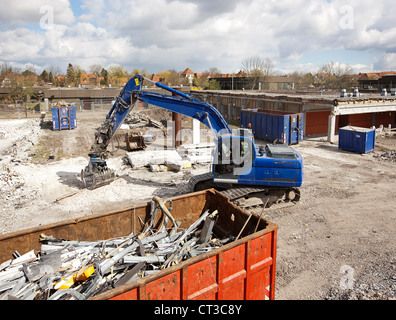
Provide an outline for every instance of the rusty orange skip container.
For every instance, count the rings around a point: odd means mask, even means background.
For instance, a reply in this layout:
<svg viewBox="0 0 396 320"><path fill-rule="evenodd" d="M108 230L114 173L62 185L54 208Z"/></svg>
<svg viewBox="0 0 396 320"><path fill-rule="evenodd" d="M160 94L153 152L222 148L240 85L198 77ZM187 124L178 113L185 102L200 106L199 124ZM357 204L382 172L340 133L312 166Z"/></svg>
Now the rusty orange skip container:
<svg viewBox="0 0 396 320"><path fill-rule="evenodd" d="M239 239L210 252L195 257L154 274L117 288L103 293L91 298L91 300L273 300L275 296L275 281L277 225L267 220L252 216ZM123 236L139 231L140 224L138 216L144 220L148 218L151 204L147 204L118 210L35 228L0 236L0 262L8 260L15 250L23 254L35 248L35 254L40 250L39 235L42 233L56 237L72 240L89 241L106 239ZM249 216L246 212L229 202L228 198L213 189L172 198L172 214L177 220L182 222L181 227L186 228L194 222L207 208L211 211L218 210L219 214L214 229L217 234L237 236L247 220ZM258 224L257 232L252 232Z"/></svg>

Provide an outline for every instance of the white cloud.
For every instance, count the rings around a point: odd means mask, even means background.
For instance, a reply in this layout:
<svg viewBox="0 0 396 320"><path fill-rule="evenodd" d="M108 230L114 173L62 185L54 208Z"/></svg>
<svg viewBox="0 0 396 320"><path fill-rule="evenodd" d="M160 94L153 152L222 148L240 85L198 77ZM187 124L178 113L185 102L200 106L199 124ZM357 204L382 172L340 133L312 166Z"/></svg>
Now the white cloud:
<svg viewBox="0 0 396 320"><path fill-rule="evenodd" d="M374 69L377 70L381 70L396 71L396 53L386 53L382 55L381 55L375 59L374 64Z"/></svg>
<svg viewBox="0 0 396 320"><path fill-rule="evenodd" d="M377 59L372 63L379 67L393 67L396 50L396 26L393 14L396 10L396 3L383 0L372 1L364 0L358 2L350 0L284 0L280 1L264 0L149 0L115 0L111 1L97 0L82 0L80 7L82 11L75 15L68 0L55 1L43 0L15 0L11 2L0 0L3 9L0 13L1 24L0 35L0 60L42 65L48 63L55 64L60 63L63 69L69 61L85 68L94 63L105 65L116 63L124 66L129 70L136 68L145 68L152 72L173 68L179 70L189 67L198 72L215 66L227 73L237 70L244 58L257 55L272 58L280 70L312 70L318 64L301 62L305 52L320 52L345 49L358 52L371 52ZM37 28L29 29L31 24L38 26L42 17L39 12L40 7L51 4L54 9L54 25L44 30ZM356 56L356 69L361 70L368 66Z"/></svg>
<svg viewBox="0 0 396 320"><path fill-rule="evenodd" d="M53 14L53 23L60 24L70 25L75 22L75 17L70 6L69 0L59 0L55 1L47 0L11 0L13 1L5 0L0 0L0 25L10 27L16 27L28 25L39 25L41 20L45 17L46 14Z"/></svg>

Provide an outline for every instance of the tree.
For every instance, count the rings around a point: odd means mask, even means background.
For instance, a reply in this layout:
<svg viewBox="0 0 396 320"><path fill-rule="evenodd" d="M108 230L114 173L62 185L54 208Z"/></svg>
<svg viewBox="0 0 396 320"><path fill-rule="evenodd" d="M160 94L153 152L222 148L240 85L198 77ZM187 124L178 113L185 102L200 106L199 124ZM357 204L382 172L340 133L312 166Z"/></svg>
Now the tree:
<svg viewBox="0 0 396 320"><path fill-rule="evenodd" d="M220 90L221 88L220 84L215 80L213 80L215 79L209 80L208 85L208 86L203 89L212 90Z"/></svg>
<svg viewBox="0 0 396 320"><path fill-rule="evenodd" d="M117 65L113 65L108 68L108 72L109 80L110 83L115 85L118 86L125 82L125 78L129 77L128 76L128 72L124 69L124 67Z"/></svg>
<svg viewBox="0 0 396 320"><path fill-rule="evenodd" d="M100 73L101 78L104 78L102 79L101 79L100 84L106 86L109 84L108 79L108 71L105 69L103 67Z"/></svg>
<svg viewBox="0 0 396 320"><path fill-rule="evenodd" d="M69 85L73 85L75 81L75 73L73 65L70 63L69 62L66 73L67 80L67 84Z"/></svg>
<svg viewBox="0 0 396 320"><path fill-rule="evenodd" d="M24 96L24 90L22 86L17 80L15 77L13 77L10 82L10 96L14 103L18 103L16 102L19 101L23 100Z"/></svg>
<svg viewBox="0 0 396 320"><path fill-rule="evenodd" d="M261 59L261 58L257 56L253 56L242 61L242 69L247 75L250 79L251 87L252 91L257 85L260 81L267 82L269 76L275 74L274 64L270 58Z"/></svg>
<svg viewBox="0 0 396 320"><path fill-rule="evenodd" d="M52 83L54 82L54 77L52 73L53 72L49 72L48 76L48 80L51 84Z"/></svg>
<svg viewBox="0 0 396 320"><path fill-rule="evenodd" d="M79 66L77 65L74 66L70 63L69 63L66 74L67 80L67 82L69 85L77 87L80 83L80 79L82 74L86 72Z"/></svg>
<svg viewBox="0 0 396 320"><path fill-rule="evenodd" d="M50 65L52 66L46 67L46 69L48 73L52 73L53 77L56 77L62 74L62 70L57 66L56 66Z"/></svg>
<svg viewBox="0 0 396 320"><path fill-rule="evenodd" d="M319 85L323 88L336 90L353 87L355 85L356 87L357 83L350 76L354 73L353 67L347 64L342 64L334 62L328 62L319 68L317 76Z"/></svg>
<svg viewBox="0 0 396 320"><path fill-rule="evenodd" d="M81 77L85 72L86 71L79 66L77 65L74 66L75 80L74 84L77 88L79 86Z"/></svg>
<svg viewBox="0 0 396 320"><path fill-rule="evenodd" d="M4 62L0 64L0 76L3 77L4 77L10 74L11 73L13 73L13 69L12 65L8 62Z"/></svg>
<svg viewBox="0 0 396 320"><path fill-rule="evenodd" d="M213 77L220 77L222 73L222 71L216 67L212 67L212 68L207 69L209 70L204 71L204 73L208 73L209 74Z"/></svg>
<svg viewBox="0 0 396 320"><path fill-rule="evenodd" d="M90 74L94 74L99 77L101 74L102 69L103 71L103 67L101 65L97 64L94 64L90 66L89 69Z"/></svg>
<svg viewBox="0 0 396 320"><path fill-rule="evenodd" d="M181 79L180 74L175 70L169 70L167 71L162 71L158 73L159 79L160 77L160 82L161 82L169 86L175 86L184 85L188 85L188 80L187 78L183 79Z"/></svg>
<svg viewBox="0 0 396 320"><path fill-rule="evenodd" d="M40 74L39 79L42 83L44 83L48 82L48 74L46 70L44 69L42 73Z"/></svg>
<svg viewBox="0 0 396 320"><path fill-rule="evenodd" d="M307 73L295 71L295 72L290 73L289 76L293 81L295 84L295 88L298 89L305 89L313 87L315 80L314 76L310 73Z"/></svg>

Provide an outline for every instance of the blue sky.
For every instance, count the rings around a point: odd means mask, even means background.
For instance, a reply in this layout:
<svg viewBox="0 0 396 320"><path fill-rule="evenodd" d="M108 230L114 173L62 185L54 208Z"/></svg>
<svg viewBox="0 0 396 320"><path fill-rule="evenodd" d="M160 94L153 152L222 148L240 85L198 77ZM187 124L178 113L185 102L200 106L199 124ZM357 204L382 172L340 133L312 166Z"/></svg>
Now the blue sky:
<svg viewBox="0 0 396 320"><path fill-rule="evenodd" d="M65 0L0 0L0 62L7 62L24 70L27 65L34 66L37 72L52 66L59 67L64 73L69 62L76 64L88 71L91 65L99 64L106 68L115 64L124 66L128 71L144 68L151 73L172 69L181 71L188 67L197 73L216 67L225 73L238 72L243 60L253 56L272 59L279 74L293 71L316 72L320 66L328 62L351 65L356 73L396 70L396 23L394 17L396 2L378 0L374 3L370 0L219 0Z"/></svg>

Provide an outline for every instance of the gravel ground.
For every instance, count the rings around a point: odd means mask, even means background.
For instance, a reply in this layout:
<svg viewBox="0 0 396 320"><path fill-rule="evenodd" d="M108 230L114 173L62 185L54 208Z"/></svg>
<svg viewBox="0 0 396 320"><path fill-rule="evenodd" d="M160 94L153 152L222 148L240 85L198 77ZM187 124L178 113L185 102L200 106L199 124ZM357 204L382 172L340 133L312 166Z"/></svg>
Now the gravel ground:
<svg viewBox="0 0 396 320"><path fill-rule="evenodd" d="M301 202L291 207L264 211L265 218L279 225L277 247L276 300L396 300L396 229L395 216L396 198L394 190L396 186L396 164L393 156L396 146L394 136L377 136L377 145L374 152L364 155L339 150L337 144L329 144L324 137L309 137L294 148L302 153L304 161L304 179ZM82 189L78 174L88 163L88 150L92 142L94 131L104 119L105 112L87 112L77 114L78 128L71 131L56 132L39 125L38 115L31 115L28 120L0 120L0 197L2 205L0 212L0 234L130 206L151 200L152 195L160 193L163 197L178 193L189 176L207 171L209 166L198 166L190 170L178 172L150 172L146 170L134 170L123 161L125 149L119 148L109 160L109 164L121 177L112 184L93 191ZM70 193L75 194L59 202L55 199Z"/></svg>

